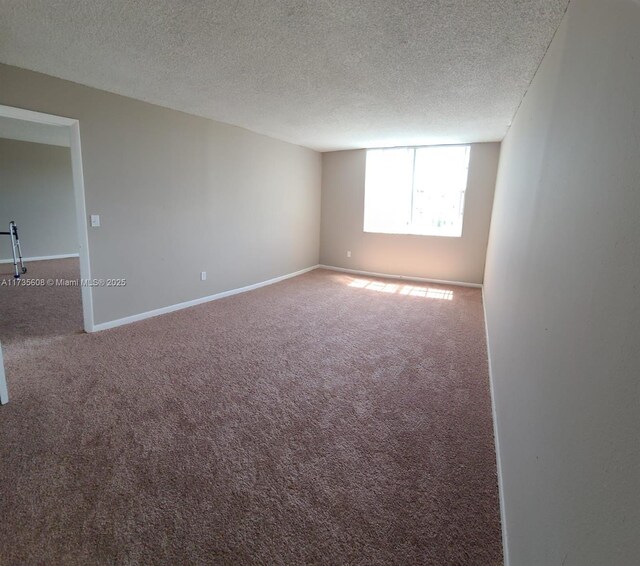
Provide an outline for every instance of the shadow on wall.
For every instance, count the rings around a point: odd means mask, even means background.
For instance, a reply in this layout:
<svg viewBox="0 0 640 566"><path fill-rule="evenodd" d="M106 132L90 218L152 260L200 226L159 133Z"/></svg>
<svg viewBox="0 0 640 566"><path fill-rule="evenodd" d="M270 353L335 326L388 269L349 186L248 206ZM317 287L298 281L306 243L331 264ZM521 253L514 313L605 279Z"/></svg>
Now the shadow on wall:
<svg viewBox="0 0 640 566"><path fill-rule="evenodd" d="M638 532L640 502L638 390L640 320L638 244L640 240L637 143L640 130L638 107L640 44L640 4L635 0L574 0L516 116L503 145L484 286L502 488L506 557L513 564L637 564L640 551Z"/></svg>

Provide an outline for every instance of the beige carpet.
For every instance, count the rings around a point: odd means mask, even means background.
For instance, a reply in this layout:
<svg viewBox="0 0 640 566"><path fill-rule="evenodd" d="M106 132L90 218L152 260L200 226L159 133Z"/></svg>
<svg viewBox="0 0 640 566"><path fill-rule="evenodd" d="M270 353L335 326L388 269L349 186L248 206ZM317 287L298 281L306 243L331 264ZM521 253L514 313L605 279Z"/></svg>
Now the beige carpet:
<svg viewBox="0 0 640 566"><path fill-rule="evenodd" d="M12 402L0 409L0 564L431 564L488 565L502 562L497 484L480 290L378 281L318 270L273 286L97 334L76 334L81 325L80 292L57 298L53 289L22 294L26 304L18 305L15 291L0 287L1 336ZM76 267L41 263L38 269L68 271L73 278Z"/></svg>
<svg viewBox="0 0 640 566"><path fill-rule="evenodd" d="M0 341L5 346L16 343L33 341L35 339L47 339L83 332L83 320L80 287L47 286L47 280L79 280L79 260L75 258L69 259L41 261L27 263L27 274L23 275L18 283L14 280L13 264L0 264ZM40 285L43 280L44 286Z"/></svg>

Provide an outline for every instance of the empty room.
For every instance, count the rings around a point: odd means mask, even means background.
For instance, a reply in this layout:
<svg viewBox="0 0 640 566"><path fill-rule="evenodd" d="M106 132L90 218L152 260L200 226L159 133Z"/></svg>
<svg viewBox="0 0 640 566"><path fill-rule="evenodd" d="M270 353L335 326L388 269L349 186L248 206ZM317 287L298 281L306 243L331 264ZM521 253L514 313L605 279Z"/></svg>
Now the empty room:
<svg viewBox="0 0 640 566"><path fill-rule="evenodd" d="M0 565L270 564L391 565L632 566L640 559L640 0L278 1L0 0Z"/></svg>

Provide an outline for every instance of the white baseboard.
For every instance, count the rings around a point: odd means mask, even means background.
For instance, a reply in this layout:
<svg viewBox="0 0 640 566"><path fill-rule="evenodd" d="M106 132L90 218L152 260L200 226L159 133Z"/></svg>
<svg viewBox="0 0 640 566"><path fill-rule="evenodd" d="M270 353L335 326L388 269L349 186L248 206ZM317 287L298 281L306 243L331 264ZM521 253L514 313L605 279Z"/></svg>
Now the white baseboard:
<svg viewBox="0 0 640 566"><path fill-rule="evenodd" d="M45 256L26 257L22 259L25 263L37 261L54 260L61 259L74 258L78 258L80 254L77 253L73 254L64 254ZM0 259L0 264L13 264L13 259Z"/></svg>
<svg viewBox="0 0 640 566"><path fill-rule="evenodd" d="M491 353L489 339L488 324L484 291L483 287L482 296L482 300L485 329L490 389L494 434L499 495L503 550L503 558L504 566L510 566L509 558L506 513L504 495L504 490L500 452L500 446L497 419L495 393L491 360Z"/></svg>
<svg viewBox="0 0 640 566"><path fill-rule="evenodd" d="M242 293L250 291L288 279L298 276L318 268L318 264L310 267L291 273L247 286L230 290L188 301L156 309L127 317L93 325L91 332L95 332L105 330L168 313Z"/></svg>
<svg viewBox="0 0 640 566"><path fill-rule="evenodd" d="M419 282L446 285L450 285L474 288L482 288L482 284L445 280L434 279L390 274L365 271L326 265L321 264L317 267L325 269L341 272L366 276L373 277L396 279Z"/></svg>

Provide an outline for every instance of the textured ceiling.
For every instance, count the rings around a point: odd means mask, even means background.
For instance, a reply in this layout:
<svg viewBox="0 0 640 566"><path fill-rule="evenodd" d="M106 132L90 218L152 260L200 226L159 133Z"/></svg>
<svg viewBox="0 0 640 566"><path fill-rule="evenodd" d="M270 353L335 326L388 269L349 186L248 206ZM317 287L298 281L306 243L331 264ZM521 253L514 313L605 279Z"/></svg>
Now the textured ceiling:
<svg viewBox="0 0 640 566"><path fill-rule="evenodd" d="M205 116L319 150L380 146L501 140L564 13L568 0L187 0L0 0L0 61L198 115Z"/></svg>

